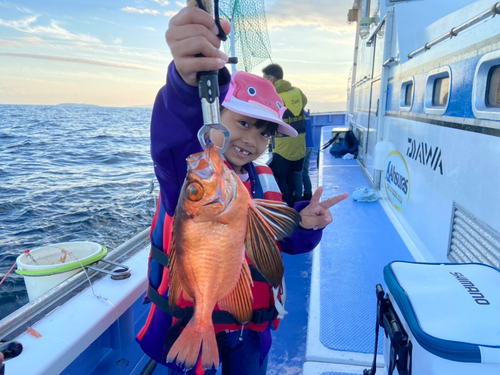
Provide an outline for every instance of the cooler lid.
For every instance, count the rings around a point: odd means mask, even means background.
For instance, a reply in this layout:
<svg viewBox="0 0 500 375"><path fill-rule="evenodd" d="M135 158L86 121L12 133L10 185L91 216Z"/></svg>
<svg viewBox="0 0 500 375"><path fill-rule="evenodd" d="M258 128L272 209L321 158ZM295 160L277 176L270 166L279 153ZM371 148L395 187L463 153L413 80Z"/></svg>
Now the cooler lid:
<svg viewBox="0 0 500 375"><path fill-rule="evenodd" d="M487 352L500 358L500 271L492 267L481 264L458 264L450 263L442 264L399 262L392 262L384 268L384 278L388 288L419 344L431 353L450 360L465 362L485 362L484 354Z"/></svg>

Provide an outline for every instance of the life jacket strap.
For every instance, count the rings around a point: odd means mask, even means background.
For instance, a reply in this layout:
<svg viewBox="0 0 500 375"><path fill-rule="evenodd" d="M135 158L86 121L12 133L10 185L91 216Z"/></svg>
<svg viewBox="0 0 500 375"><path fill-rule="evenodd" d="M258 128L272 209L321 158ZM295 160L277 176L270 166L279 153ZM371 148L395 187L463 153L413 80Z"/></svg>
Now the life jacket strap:
<svg viewBox="0 0 500 375"><path fill-rule="evenodd" d="M149 286L147 295L151 302L153 303L165 313L176 318L181 322L181 326L186 326L193 315L194 309L191 305L184 308L177 306L171 312L168 302L168 300L163 297L151 286ZM253 310L252 317L249 323L253 323L257 325L267 322L274 321L278 316L278 312L274 306L262 309ZM231 313L224 311L213 311L212 316L212 320L214 324L231 324L242 325Z"/></svg>
<svg viewBox="0 0 500 375"><path fill-rule="evenodd" d="M168 268L169 266L169 255L164 253L164 252L151 243L151 257L154 259L164 267Z"/></svg>

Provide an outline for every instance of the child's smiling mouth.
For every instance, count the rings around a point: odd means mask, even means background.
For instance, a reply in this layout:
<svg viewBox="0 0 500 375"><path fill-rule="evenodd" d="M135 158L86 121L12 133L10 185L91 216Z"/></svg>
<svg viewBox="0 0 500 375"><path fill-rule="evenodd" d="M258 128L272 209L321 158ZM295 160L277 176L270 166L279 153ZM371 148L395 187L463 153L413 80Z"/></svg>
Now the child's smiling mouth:
<svg viewBox="0 0 500 375"><path fill-rule="evenodd" d="M239 155L246 157L252 154L251 153L251 152L245 150L237 146L234 146L234 148Z"/></svg>

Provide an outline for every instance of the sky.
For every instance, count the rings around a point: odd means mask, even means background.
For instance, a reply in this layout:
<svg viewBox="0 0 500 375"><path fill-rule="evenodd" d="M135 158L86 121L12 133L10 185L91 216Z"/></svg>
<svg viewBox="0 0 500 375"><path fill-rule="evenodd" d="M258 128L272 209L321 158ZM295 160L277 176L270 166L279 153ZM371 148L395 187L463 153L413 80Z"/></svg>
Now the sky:
<svg viewBox="0 0 500 375"><path fill-rule="evenodd" d="M0 104L29 104L52 105L63 103L76 103L120 107L152 105L157 92L165 82L167 67L172 58L164 36L171 19L186 3L170 0L42 0L6 1L0 0ZM265 8L273 62L283 66L285 78L305 93L309 102L306 108L314 112L345 110L348 75L352 65L355 24L347 24L347 14L354 0L265 0ZM272 62L269 58L251 71L260 76L263 67Z"/></svg>

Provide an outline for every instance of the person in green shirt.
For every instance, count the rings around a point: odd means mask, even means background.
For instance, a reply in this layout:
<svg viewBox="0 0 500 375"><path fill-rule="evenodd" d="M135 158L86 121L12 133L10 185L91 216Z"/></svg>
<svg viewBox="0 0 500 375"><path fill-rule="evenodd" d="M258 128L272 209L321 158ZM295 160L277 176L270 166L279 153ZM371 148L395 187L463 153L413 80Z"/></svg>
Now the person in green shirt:
<svg viewBox="0 0 500 375"><path fill-rule="evenodd" d="M297 137L284 136L275 138L272 162L270 166L277 181L279 187L283 195L283 199L288 205L293 207L293 203L302 197L294 197L295 186L294 181L294 173L302 171L303 164L306 153L306 143L305 139L306 129L306 123L304 109L307 102L307 98L300 89L292 86L290 82L283 79L283 70L279 64L270 64L262 70L264 78L273 83L280 97L282 98L287 109L283 116L283 121L293 127L298 133Z"/></svg>

